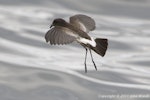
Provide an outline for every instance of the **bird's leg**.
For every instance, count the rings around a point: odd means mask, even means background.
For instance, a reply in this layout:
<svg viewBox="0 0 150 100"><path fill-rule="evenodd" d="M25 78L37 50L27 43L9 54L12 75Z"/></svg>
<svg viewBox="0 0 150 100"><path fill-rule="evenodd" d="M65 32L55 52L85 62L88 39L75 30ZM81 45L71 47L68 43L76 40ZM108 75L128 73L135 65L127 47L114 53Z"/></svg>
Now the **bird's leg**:
<svg viewBox="0 0 150 100"><path fill-rule="evenodd" d="M86 62L88 49L85 47L84 47L86 51L84 64L85 64L85 73L87 73L87 69Z"/></svg>
<svg viewBox="0 0 150 100"><path fill-rule="evenodd" d="M94 65L95 69L96 71L97 69L95 62L94 62L92 54L91 49L89 49L92 61Z"/></svg>

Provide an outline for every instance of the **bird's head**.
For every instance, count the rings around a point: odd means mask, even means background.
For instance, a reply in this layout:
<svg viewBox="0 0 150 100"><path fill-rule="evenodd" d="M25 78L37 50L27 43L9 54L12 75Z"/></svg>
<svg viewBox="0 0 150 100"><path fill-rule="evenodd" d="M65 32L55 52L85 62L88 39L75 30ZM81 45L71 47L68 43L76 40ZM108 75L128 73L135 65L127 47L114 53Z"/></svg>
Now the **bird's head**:
<svg viewBox="0 0 150 100"><path fill-rule="evenodd" d="M64 19L58 18L59 19L54 19L53 23L51 24L50 28L53 26L65 26L66 25L66 21Z"/></svg>

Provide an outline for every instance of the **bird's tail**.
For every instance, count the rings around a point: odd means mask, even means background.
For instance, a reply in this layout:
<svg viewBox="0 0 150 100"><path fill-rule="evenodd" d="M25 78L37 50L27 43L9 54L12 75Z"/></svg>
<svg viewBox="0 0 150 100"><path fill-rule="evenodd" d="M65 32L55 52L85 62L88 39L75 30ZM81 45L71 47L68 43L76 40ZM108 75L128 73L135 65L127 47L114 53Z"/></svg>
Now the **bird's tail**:
<svg viewBox="0 0 150 100"><path fill-rule="evenodd" d="M95 40L96 44L96 47L91 47L94 52L95 50L95 52L103 57L105 55L107 48L108 44L108 40L107 39L97 38Z"/></svg>

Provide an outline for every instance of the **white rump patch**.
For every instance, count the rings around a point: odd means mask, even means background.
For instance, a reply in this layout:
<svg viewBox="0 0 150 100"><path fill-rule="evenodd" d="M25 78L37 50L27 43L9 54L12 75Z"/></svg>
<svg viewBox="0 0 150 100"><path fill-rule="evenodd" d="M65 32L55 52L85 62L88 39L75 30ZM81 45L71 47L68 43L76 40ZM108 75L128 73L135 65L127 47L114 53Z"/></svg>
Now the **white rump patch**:
<svg viewBox="0 0 150 100"><path fill-rule="evenodd" d="M77 39L78 42L86 44L90 44L91 46L96 47L96 43L94 39L91 37L91 40L79 37L81 38Z"/></svg>

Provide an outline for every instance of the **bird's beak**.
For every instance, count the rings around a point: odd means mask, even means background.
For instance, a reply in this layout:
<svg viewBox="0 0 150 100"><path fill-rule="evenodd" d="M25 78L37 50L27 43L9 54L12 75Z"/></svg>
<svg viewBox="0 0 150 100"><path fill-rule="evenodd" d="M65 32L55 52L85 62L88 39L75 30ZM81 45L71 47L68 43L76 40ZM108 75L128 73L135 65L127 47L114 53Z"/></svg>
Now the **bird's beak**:
<svg viewBox="0 0 150 100"><path fill-rule="evenodd" d="M51 28L53 25L53 24L49 27Z"/></svg>

